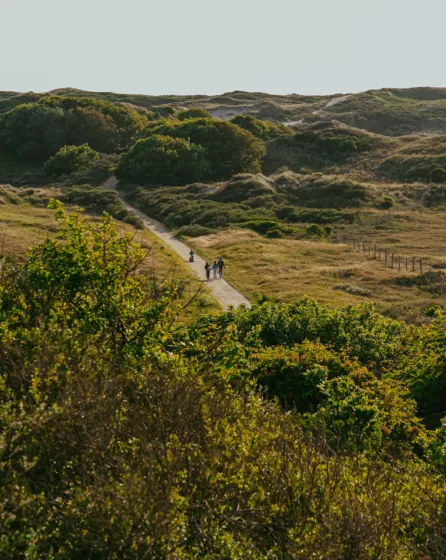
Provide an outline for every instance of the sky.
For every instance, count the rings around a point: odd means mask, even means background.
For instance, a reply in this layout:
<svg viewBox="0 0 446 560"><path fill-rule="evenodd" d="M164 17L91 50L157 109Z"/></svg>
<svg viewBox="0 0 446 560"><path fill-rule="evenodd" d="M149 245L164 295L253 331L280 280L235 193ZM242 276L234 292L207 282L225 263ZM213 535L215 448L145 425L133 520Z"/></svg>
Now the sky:
<svg viewBox="0 0 446 560"><path fill-rule="evenodd" d="M324 94L356 92L384 87L446 86L445 0L101 0L0 0L1 31L0 36L0 90L41 92L63 87L73 87L86 90L150 94L217 94L237 90L277 93Z"/></svg>

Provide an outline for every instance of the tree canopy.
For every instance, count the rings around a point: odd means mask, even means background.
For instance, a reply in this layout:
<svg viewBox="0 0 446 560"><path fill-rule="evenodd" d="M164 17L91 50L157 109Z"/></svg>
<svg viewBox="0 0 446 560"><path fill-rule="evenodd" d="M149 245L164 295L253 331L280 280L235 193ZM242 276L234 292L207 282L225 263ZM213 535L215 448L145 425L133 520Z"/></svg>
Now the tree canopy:
<svg viewBox="0 0 446 560"><path fill-rule="evenodd" d="M0 117L0 144L4 149L21 157L44 160L53 155L64 145L79 145L88 143L92 149L104 153L112 153L125 149L148 122L146 118L134 110L119 104L88 98L77 98L50 96L43 98L37 102L20 105Z"/></svg>
<svg viewBox="0 0 446 560"><path fill-rule="evenodd" d="M148 138L139 140L131 147L129 151L122 155L116 171L117 177L136 183L170 185L179 185L201 180L209 172L209 163L206 157L206 151L203 147L193 144L188 140L181 138L175 138L155 134Z"/></svg>
<svg viewBox="0 0 446 560"><path fill-rule="evenodd" d="M200 118L181 121L161 121L157 127L154 122L143 134L148 135L155 134L187 139L193 143L205 148L210 167L209 174L201 179L208 179L221 180L230 178L234 174L245 172L250 173L258 173L261 169L261 161L265 154L264 144L250 133L231 123L209 118Z"/></svg>
<svg viewBox="0 0 446 560"><path fill-rule="evenodd" d="M45 165L45 171L50 175L56 175L69 174L78 171L82 171L88 169L91 164L99 160L99 153L91 149L87 143L77 146L63 146L58 152L48 159Z"/></svg>

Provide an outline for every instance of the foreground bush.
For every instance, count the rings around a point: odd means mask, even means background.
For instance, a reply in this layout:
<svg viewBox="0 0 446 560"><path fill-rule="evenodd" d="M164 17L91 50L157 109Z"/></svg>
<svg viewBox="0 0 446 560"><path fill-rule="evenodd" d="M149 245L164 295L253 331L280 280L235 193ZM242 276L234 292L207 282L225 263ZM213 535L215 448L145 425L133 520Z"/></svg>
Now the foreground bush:
<svg viewBox="0 0 446 560"><path fill-rule="evenodd" d="M156 135L140 140L126 153L122 156L116 171L118 177L134 183L170 185L179 185L201 180L208 173L209 167L205 149L182 138L172 138L165 136Z"/></svg>
<svg viewBox="0 0 446 560"><path fill-rule="evenodd" d="M45 165L45 172L50 175L54 175L58 176L88 169L91 165L99 160L99 154L88 146L88 144L84 144L79 146L63 146L55 155L48 159Z"/></svg>
<svg viewBox="0 0 446 560"><path fill-rule="evenodd" d="M0 277L0 556L7 558L97 558L260 559L268 558L373 559L442 558L444 553L446 492L444 479L412 451L413 440L421 427L395 385L389 388L361 363L380 368L402 355L394 351L404 338L403 328L377 315L370 306L331 311L306 300L292 307L264 305L249 312L243 310L202 318L189 328L176 322L175 305L168 290L151 292L152 282L137 271L146 254L129 236L119 237L109 217L90 224L77 215L66 216L59 207L57 215L61 225L57 238L43 241L22 264L2 262ZM260 395L254 385L276 374L278 382L268 382L268 388L282 398L282 387L298 397L311 417L303 417ZM432 455L441 456L441 440L429 448ZM318 338L321 342L298 341Z"/></svg>

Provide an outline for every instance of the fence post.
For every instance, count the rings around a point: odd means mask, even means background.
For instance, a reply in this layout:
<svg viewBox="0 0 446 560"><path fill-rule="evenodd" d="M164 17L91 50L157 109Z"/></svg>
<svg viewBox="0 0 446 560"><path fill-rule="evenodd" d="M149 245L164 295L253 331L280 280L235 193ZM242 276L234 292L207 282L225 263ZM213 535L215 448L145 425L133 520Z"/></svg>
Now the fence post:
<svg viewBox="0 0 446 560"><path fill-rule="evenodd" d="M415 272L415 257L413 257L412 260L412 272Z"/></svg>
<svg viewBox="0 0 446 560"><path fill-rule="evenodd" d="M368 249L369 256L370 258L371 252L371 244L369 241L369 251Z"/></svg>
<svg viewBox="0 0 446 560"><path fill-rule="evenodd" d="M378 252L378 260L382 261L381 260L381 250L379 247Z"/></svg>
<svg viewBox="0 0 446 560"><path fill-rule="evenodd" d="M387 266L387 259L388 253L387 249L385 249L385 266Z"/></svg>
<svg viewBox="0 0 446 560"><path fill-rule="evenodd" d="M406 256L405 263L405 267L407 273L408 270L408 259Z"/></svg>
<svg viewBox="0 0 446 560"><path fill-rule="evenodd" d="M374 259L376 259L377 248L375 243L374 248Z"/></svg>
<svg viewBox="0 0 446 560"><path fill-rule="evenodd" d="M365 244L364 240L362 244L363 246L363 253L365 253Z"/></svg>
<svg viewBox="0 0 446 560"><path fill-rule="evenodd" d="M400 272L401 268L401 258L399 255L398 260L398 269Z"/></svg>
<svg viewBox="0 0 446 560"><path fill-rule="evenodd" d="M422 276L423 271L422 264L422 260L420 257L420 264L419 262L420 266L420 273Z"/></svg>

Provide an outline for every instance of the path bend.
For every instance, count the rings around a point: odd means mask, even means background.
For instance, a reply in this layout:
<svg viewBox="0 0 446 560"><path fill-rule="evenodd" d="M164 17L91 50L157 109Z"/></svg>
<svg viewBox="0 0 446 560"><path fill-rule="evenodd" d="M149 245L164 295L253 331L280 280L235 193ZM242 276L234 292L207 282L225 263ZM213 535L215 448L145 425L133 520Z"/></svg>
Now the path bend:
<svg viewBox="0 0 446 560"><path fill-rule="evenodd" d="M184 243L175 238L171 232L160 222L146 215L146 214L132 206L120 197L121 201L126 207L140 218L148 229L152 231L155 235L173 249L194 272L198 277L204 281L205 271L205 261L196 254L194 263L189 263L189 253L191 249ZM243 305L251 309L251 304L248 299L235 289L224 279L212 280L205 282L215 298L221 306L223 310L227 310L230 306L236 308ZM113 175L104 183L104 187L110 190L117 191L117 178Z"/></svg>

